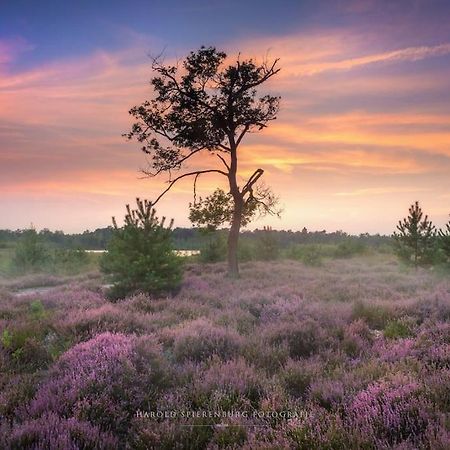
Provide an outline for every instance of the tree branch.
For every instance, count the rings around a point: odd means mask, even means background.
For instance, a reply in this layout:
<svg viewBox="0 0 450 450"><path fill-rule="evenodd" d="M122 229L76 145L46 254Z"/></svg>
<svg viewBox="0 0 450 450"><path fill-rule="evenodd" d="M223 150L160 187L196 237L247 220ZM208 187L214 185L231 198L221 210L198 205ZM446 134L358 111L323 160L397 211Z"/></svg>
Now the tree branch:
<svg viewBox="0 0 450 450"><path fill-rule="evenodd" d="M171 189L176 182L183 178L190 176L196 175L197 178L200 174L211 173L218 173L224 176L228 177L228 174L223 171L216 169L207 169L209 170L205 170L195 171L180 175L173 180L169 182L169 186L160 194L154 202L152 202L153 206Z"/></svg>
<svg viewBox="0 0 450 450"><path fill-rule="evenodd" d="M247 182L243 188L242 193L243 194L249 193L252 188L252 187L263 174L264 172L265 171L261 169L257 169L250 178Z"/></svg>
<svg viewBox="0 0 450 450"><path fill-rule="evenodd" d="M223 163L229 172L230 168L230 167L222 156L216 153L215 154Z"/></svg>
<svg viewBox="0 0 450 450"><path fill-rule="evenodd" d="M236 142L236 146L238 146L243 138L245 134L246 134L250 127L248 126L250 125L245 125L245 126L243 130L239 136Z"/></svg>

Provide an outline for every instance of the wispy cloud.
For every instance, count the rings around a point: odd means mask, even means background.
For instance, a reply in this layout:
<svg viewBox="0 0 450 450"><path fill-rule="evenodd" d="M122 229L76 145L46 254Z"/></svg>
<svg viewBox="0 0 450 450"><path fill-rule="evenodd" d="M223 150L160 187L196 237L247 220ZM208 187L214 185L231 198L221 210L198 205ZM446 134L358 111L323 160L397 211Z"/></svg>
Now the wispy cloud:
<svg viewBox="0 0 450 450"><path fill-rule="evenodd" d="M337 192L332 195L342 197L364 197L378 195L382 195L404 193L411 193L426 192L431 190L424 188L404 187L374 187L376 188L358 189L353 191L345 192Z"/></svg>
<svg viewBox="0 0 450 450"><path fill-rule="evenodd" d="M0 71L3 65L5 67L16 59L21 53L33 50L34 46L22 37L17 37L13 38L5 39L0 39Z"/></svg>
<svg viewBox="0 0 450 450"><path fill-rule="evenodd" d="M410 47L381 53L371 54L358 57L344 59L339 61L319 62L311 64L298 65L296 69L300 75L309 76L315 75L323 72L335 70L349 70L358 67L378 63L387 62L418 61L427 58L446 55L450 54L450 43L439 44L441 45L429 46Z"/></svg>
<svg viewBox="0 0 450 450"><path fill-rule="evenodd" d="M281 57L282 73L269 87L282 96L282 109L278 119L260 134L253 135L243 143L240 174L244 180L258 165L266 170L265 177L285 201L286 216L282 226L297 228L308 218L310 227L321 227L319 220L334 220L335 214L325 213L338 205L341 210L365 211L367 198L376 203L379 197L390 195L392 202L403 202L417 192L435 209L450 189L446 174L450 168L450 108L445 106L449 83L446 77L449 67L418 74L401 64L450 54L450 44L408 47L385 52L374 52L348 39L348 34L335 32L327 34L289 35L272 42L272 55ZM151 197L164 187L164 179L139 181L138 169L146 164L136 145L126 143L120 134L129 128L128 108L150 96L148 81L151 74L147 58L148 49L141 45L118 52L99 51L85 57L58 61L15 73L0 70L0 186L5 202L18 197L60 201L54 210L67 209L68 199L103 198L97 206L95 225L100 225L103 210L106 224L111 213L120 214L123 202L141 191ZM185 206L191 195L191 185L187 182L175 189L170 201L160 204L175 215L179 224L186 224ZM382 63L399 64L396 73L383 72L356 74L357 70L339 77L341 71ZM28 44L0 43L0 50L8 48L1 62L5 68ZM221 180L204 177L199 186L199 193L210 192ZM260 51L267 42L260 42L258 48L250 41L241 43L242 50ZM410 95L421 92L421 97L412 102ZM381 95L383 101L374 106L374 97ZM210 160L202 159L199 164L207 164ZM365 222L355 222L355 229Z"/></svg>

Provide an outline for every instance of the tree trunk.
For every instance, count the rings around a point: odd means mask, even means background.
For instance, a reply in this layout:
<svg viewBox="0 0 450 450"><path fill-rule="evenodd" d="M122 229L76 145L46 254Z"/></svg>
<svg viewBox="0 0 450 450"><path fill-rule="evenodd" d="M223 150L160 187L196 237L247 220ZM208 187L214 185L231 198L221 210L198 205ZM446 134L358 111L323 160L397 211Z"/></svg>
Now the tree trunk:
<svg viewBox="0 0 450 450"><path fill-rule="evenodd" d="M228 237L228 276L232 278L239 278L238 255L238 247L239 235L241 223L243 207L243 200L240 198L235 198L235 206L231 226Z"/></svg>

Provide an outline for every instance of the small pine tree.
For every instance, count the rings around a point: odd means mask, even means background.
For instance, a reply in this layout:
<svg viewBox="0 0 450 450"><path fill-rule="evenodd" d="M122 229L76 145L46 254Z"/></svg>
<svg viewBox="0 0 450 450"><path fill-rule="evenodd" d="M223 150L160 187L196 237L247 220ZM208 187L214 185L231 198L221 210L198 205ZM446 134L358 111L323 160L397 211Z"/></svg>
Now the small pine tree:
<svg viewBox="0 0 450 450"><path fill-rule="evenodd" d="M225 260L227 252L226 244L226 240L222 231L220 230L215 230L208 227L200 228L200 233L205 237L205 241L201 249L200 256L200 261L206 263L213 263Z"/></svg>
<svg viewBox="0 0 450 450"><path fill-rule="evenodd" d="M42 242L41 238L34 228L29 229L24 231L22 236L16 246L12 262L14 270L20 272L20 273L38 271L46 267L50 261L50 255L47 249Z"/></svg>
<svg viewBox="0 0 450 450"><path fill-rule="evenodd" d="M122 228L118 227L115 218L113 218L114 231L106 252L101 262L101 268L113 285L109 293L110 298L115 299L122 298L128 295L140 292L156 295L165 292L171 292L176 291L181 282L182 275L181 260L173 251L172 240L172 233L173 219L168 227L164 227L165 217L161 221L157 218L151 202L137 198L137 209L133 210L127 204L126 209L125 224Z"/></svg>
<svg viewBox="0 0 450 450"><path fill-rule="evenodd" d="M279 245L278 241L275 236L271 227L264 227L260 237L259 238L256 245L256 254L258 259L265 260L267 261L277 259L279 255Z"/></svg>
<svg viewBox="0 0 450 450"><path fill-rule="evenodd" d="M434 238L436 234L435 227L429 219L427 215L424 216L423 212L417 200L409 209L409 215L398 223L397 228L398 232L394 232L393 235L395 246L395 250L398 256L406 262L413 263L416 268L420 265L426 264L430 262L432 258Z"/></svg>
<svg viewBox="0 0 450 450"><path fill-rule="evenodd" d="M438 235L438 246L439 248L442 252L447 263L450 263L450 219L445 226L445 229L440 229Z"/></svg>

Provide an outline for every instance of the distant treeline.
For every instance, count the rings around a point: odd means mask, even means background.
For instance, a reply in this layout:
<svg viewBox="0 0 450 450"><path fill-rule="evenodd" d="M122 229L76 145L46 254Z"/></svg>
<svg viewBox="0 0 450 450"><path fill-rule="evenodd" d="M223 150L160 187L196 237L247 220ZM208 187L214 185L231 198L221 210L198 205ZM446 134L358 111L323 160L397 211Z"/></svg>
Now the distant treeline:
<svg viewBox="0 0 450 450"><path fill-rule="evenodd" d="M270 230L270 234L274 237L281 248L286 248L294 244L337 244L344 241L352 241L373 247L377 247L391 243L391 237L377 234L372 236L366 233L357 236L348 234L342 231L328 232L324 230L310 232L305 228L301 231ZM59 248L100 250L106 248L113 231L112 226L76 234L67 234L62 231L52 231L45 229L38 232L39 236L47 243ZM175 228L173 234L175 249L200 249L211 236L206 237L204 233L194 228ZM25 230L0 230L0 248L12 247L22 236ZM241 236L243 241L254 242L269 231L259 229L252 231L242 231ZM215 232L219 234L225 234L225 230Z"/></svg>

